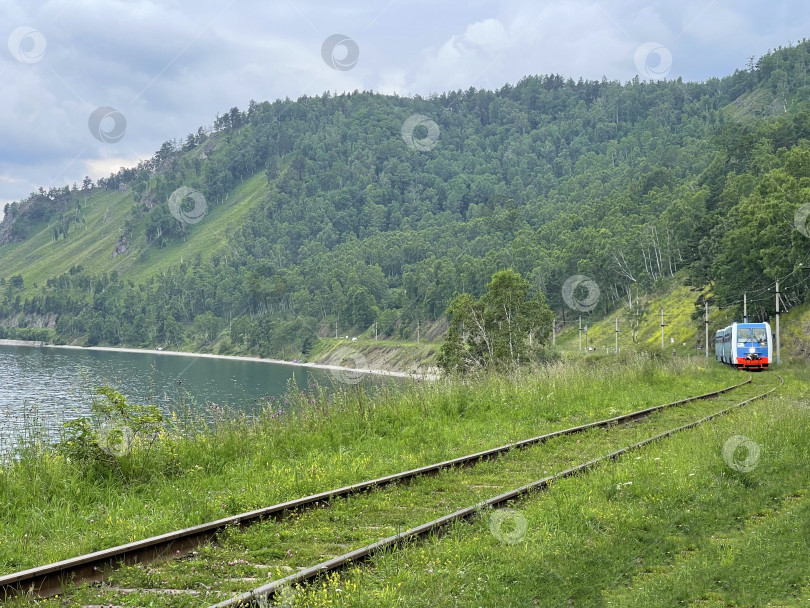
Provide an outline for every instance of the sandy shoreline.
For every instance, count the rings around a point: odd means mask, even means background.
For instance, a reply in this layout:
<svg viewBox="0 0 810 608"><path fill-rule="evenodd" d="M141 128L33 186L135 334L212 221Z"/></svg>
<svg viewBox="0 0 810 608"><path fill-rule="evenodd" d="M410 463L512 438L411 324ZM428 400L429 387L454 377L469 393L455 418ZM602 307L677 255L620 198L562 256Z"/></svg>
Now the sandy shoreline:
<svg viewBox="0 0 810 608"><path fill-rule="evenodd" d="M85 351L117 352L177 356L229 360L284 365L303 368L318 369L337 372L363 373L384 376L417 379L421 380L434 379L433 375L417 374L365 368L351 368L332 365L307 362L297 362L282 360L240 356L233 356L150 349L120 348L95 346L86 347L67 345L46 345L40 342L0 339L0 346L22 346L42 348L65 349Z"/></svg>

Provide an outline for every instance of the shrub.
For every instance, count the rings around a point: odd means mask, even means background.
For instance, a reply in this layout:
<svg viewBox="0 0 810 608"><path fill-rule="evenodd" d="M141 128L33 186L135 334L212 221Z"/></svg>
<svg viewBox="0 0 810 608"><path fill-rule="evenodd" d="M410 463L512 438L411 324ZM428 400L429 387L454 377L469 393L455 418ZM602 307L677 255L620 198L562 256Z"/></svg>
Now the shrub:
<svg viewBox="0 0 810 608"><path fill-rule="evenodd" d="M146 466L151 448L163 427L163 416L155 405L137 405L128 403L125 396L107 385L94 388L95 397L91 406L92 417L82 417L64 423L62 436L55 449L71 460L84 465L87 471L108 472L113 469L126 479L129 475L123 465L134 445L147 448L142 452L146 455L141 471Z"/></svg>

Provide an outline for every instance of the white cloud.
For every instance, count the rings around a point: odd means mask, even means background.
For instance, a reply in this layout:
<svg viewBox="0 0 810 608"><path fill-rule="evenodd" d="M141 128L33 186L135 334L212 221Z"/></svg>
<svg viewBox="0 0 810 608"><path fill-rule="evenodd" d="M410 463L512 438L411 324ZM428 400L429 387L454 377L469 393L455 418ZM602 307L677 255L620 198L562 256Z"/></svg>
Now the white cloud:
<svg viewBox="0 0 810 608"><path fill-rule="evenodd" d="M462 34L452 36L434 52L430 53L424 63L417 71L413 88L429 92L440 92L444 90L469 87L485 76L487 71L500 63L502 54L509 50L513 44L505 27L500 21L491 18L469 25Z"/></svg>
<svg viewBox="0 0 810 608"><path fill-rule="evenodd" d="M83 163L85 174L96 180L100 177L108 177L111 173L115 173L122 167L131 167L136 165L141 160L146 160L147 156L141 157L120 157L98 158L85 160Z"/></svg>
<svg viewBox="0 0 810 608"><path fill-rule="evenodd" d="M632 52L635 46L610 20L605 12L592 2L577 1L546 5L539 8L527 3L502 21L492 18L469 25L462 34L453 35L440 47L426 57L415 78L416 88L438 91L454 88L478 87L495 88L507 82L515 82L527 74L558 73L577 79L581 76L600 79L603 74L629 76L628 70L632 65Z"/></svg>

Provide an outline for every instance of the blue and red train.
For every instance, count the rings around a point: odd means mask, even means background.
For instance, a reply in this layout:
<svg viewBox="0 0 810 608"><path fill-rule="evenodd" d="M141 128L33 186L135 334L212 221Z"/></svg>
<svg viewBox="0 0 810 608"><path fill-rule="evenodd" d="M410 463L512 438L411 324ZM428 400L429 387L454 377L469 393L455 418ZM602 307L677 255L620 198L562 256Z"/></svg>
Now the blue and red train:
<svg viewBox="0 0 810 608"><path fill-rule="evenodd" d="M772 359L772 335L770 325L766 323L736 323L716 332L714 341L715 345L715 357L719 361L737 368L748 369L767 369Z"/></svg>

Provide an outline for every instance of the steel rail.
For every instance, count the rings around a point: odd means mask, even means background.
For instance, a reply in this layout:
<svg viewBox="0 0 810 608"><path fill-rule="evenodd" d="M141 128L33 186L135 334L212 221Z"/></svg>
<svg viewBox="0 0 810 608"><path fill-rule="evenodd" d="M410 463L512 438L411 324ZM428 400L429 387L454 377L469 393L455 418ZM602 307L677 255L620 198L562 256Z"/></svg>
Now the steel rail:
<svg viewBox="0 0 810 608"><path fill-rule="evenodd" d="M518 449L544 443L556 437L576 434L591 429L622 424L643 418L660 410L714 397L751 383L752 377L750 373L747 380L719 390L618 416L557 431L456 458L315 494L217 520L18 572L0 577L0 602L21 593L29 593L44 598L62 593L65 587L81 582L102 582L105 572L118 566L153 561L167 557L187 554L196 547L215 538L217 534L229 526L246 527L260 521L270 519L281 520L290 513L321 506L336 498L341 498L459 466L470 465Z"/></svg>
<svg viewBox="0 0 810 608"><path fill-rule="evenodd" d="M214 605L209 608L266 608L274 598L286 588L295 584L307 583L324 574L343 569L350 565L367 559L380 550L388 548L396 548L408 541L414 540L439 531L452 522L469 519L480 513L482 509L494 507L523 496L533 491L548 489L554 482L590 469L603 462L616 459L626 453L670 436L681 431L693 428L771 394L784 384L784 379L777 374L780 384L762 394L757 395L725 409L682 426L675 428L547 477L501 494L460 510L318 564L281 579L266 584Z"/></svg>

